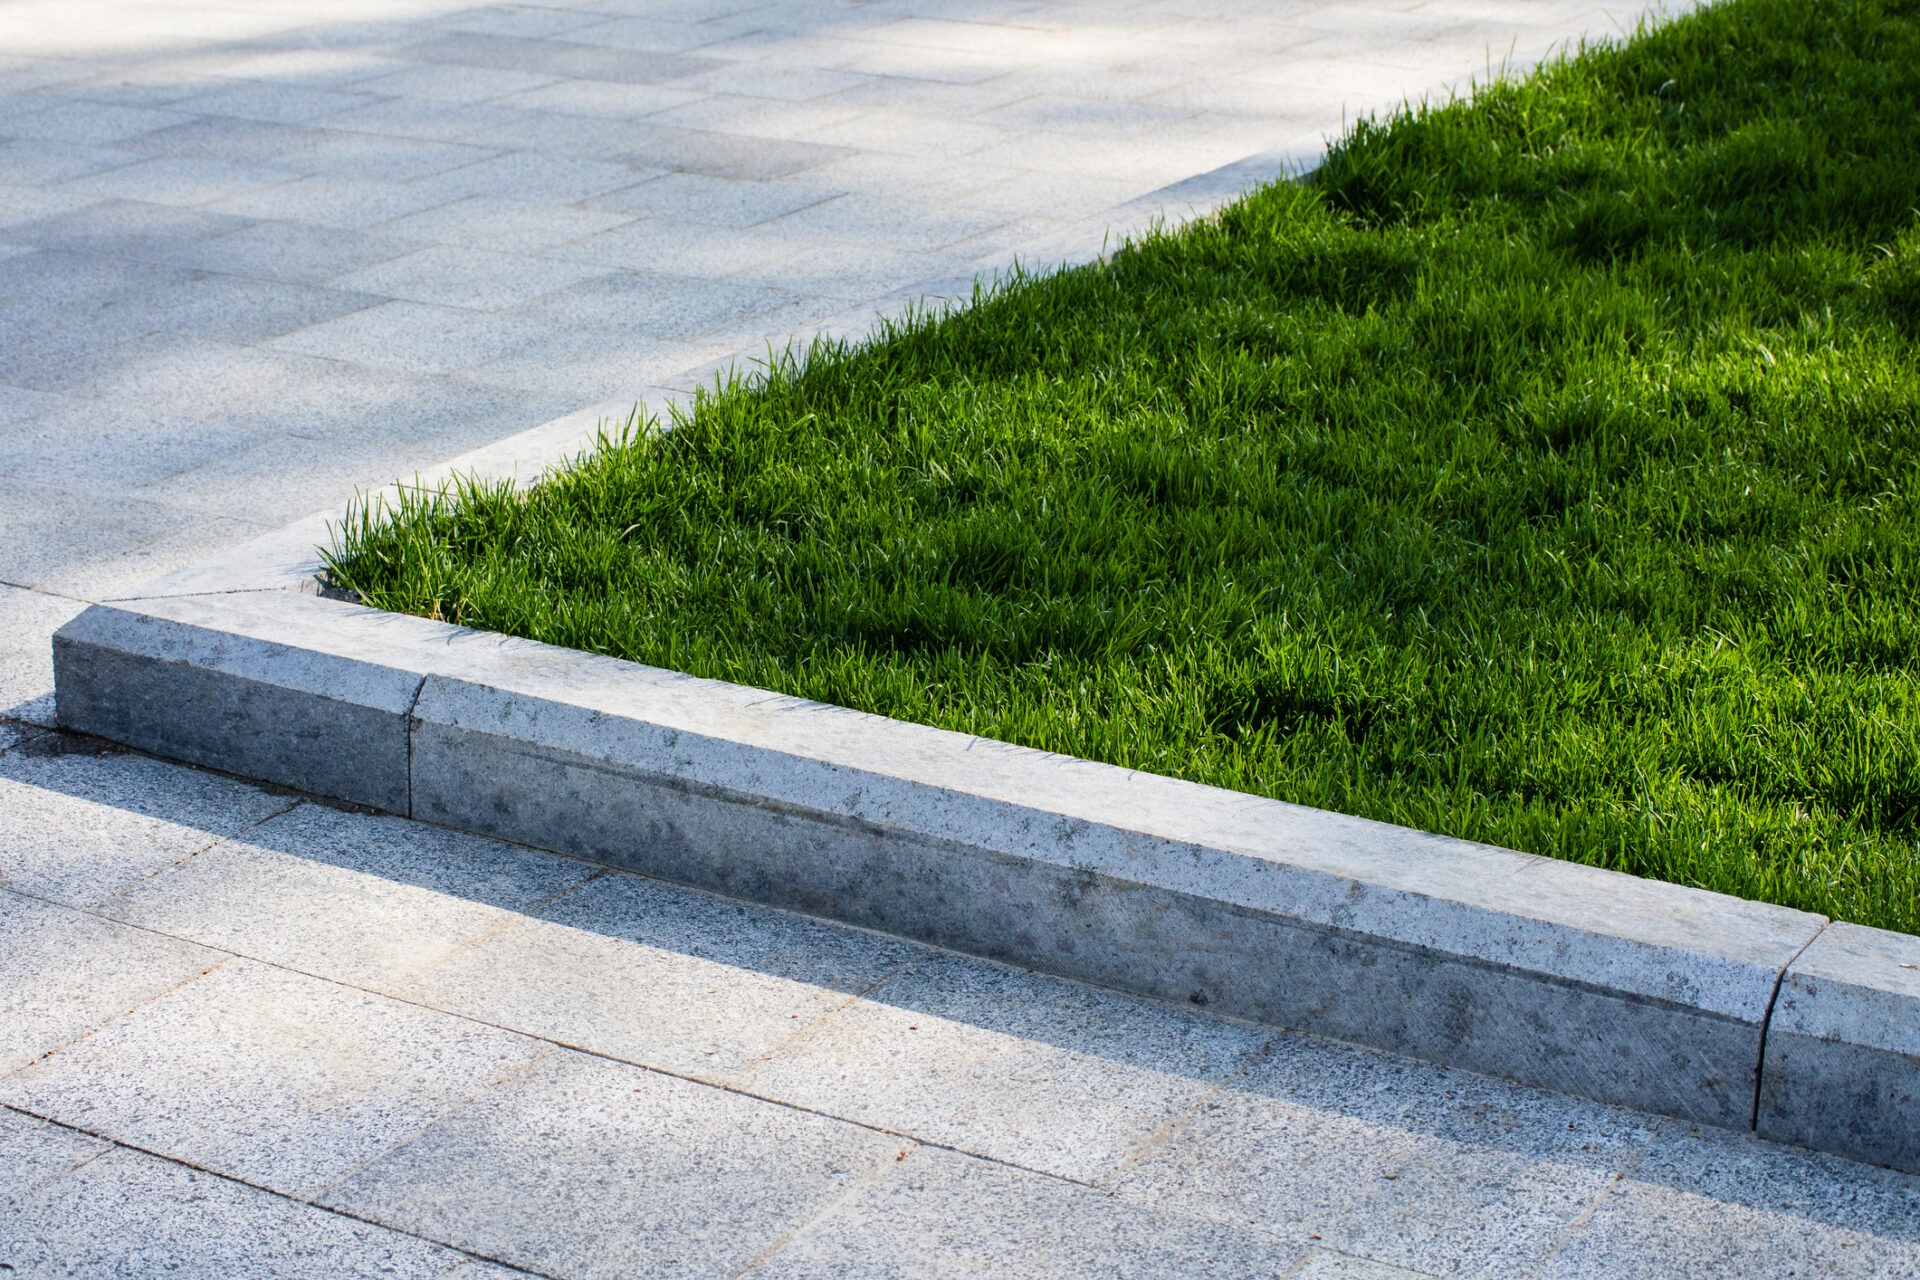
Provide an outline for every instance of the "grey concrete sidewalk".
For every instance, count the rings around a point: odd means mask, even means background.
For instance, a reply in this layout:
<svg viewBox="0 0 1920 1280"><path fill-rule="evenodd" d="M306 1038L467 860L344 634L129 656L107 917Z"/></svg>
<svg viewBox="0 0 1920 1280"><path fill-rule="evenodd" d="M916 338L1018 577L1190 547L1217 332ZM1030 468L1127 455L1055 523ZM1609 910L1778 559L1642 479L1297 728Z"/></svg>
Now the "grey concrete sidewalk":
<svg viewBox="0 0 1920 1280"><path fill-rule="evenodd" d="M721 360L824 327L856 332L875 307L1028 257L1088 247L1111 209L1253 153L1309 146L1343 119L1633 20L1578 0L1438 0L1417 4L636 1L476 9L438 0L332 0L234 5L61 2L0 7L0 1266L20 1276L563 1276L1904 1276L1920 1273L1920 1180L1083 988L389 818L347 812L49 733L48 635L84 601L590 401L682 386Z"/></svg>
<svg viewBox="0 0 1920 1280"><path fill-rule="evenodd" d="M1258 151L1313 147L1345 119L1632 20L1606 16L1596 0L1434 0L1418 5L981 0L565 0L546 6L479 8L434 0L214 5L102 0L32 0L0 8L0 459L0 583L91 599L420 467L604 398L639 397L743 350L750 355L841 316L857 331L870 300L1037 254L1101 211ZM0 616L40 634L32 603L9 599Z"/></svg>
<svg viewBox="0 0 1920 1280"><path fill-rule="evenodd" d="M1920 1271L1920 1179L1098 991L392 818L346 812L127 753L90 754L59 734L29 732L0 758L0 1260L24 1275L310 1276L504 1274L494 1263L551 1276L1628 1277L1908 1276Z"/></svg>

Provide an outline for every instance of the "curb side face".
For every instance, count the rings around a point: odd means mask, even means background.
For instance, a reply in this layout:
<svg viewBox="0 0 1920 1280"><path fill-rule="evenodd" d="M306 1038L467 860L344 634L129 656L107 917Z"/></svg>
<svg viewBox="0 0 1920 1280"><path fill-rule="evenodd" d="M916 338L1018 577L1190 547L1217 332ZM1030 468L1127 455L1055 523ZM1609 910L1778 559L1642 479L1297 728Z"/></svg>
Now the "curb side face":
<svg viewBox="0 0 1920 1280"><path fill-rule="evenodd" d="M407 715L401 710L312 692L328 684L324 658L307 655L307 679L295 686L283 678L287 658L274 647L251 641L256 654L234 653L250 646L246 637L200 631L162 620L144 619L104 606L93 606L55 636L56 713L61 727L115 741L153 754L399 814L410 810ZM195 645L214 642L226 647L224 670L212 670L190 660Z"/></svg>
<svg viewBox="0 0 1920 1280"><path fill-rule="evenodd" d="M1766 1042L1756 1129L1763 1136L1920 1173L1920 938L1841 922L1832 924L1793 962L1783 980Z"/></svg>
<svg viewBox="0 0 1920 1280"><path fill-rule="evenodd" d="M870 828L792 809L708 792L607 761L489 731L502 717L478 716L467 728L426 718L416 722L413 752L416 814L426 820L551 849L653 876L1156 997L1206 1005L1217 1012L1330 1036L1565 1092L1723 1126L1744 1127L1750 1120L1759 1054L1760 1024L1564 982L1540 973L1484 962L964 843Z"/></svg>
<svg viewBox="0 0 1920 1280"><path fill-rule="evenodd" d="M1470 867L1450 866L1448 841L1373 824L1356 838L1352 822L1246 797L1062 758L1031 760L1018 749L785 699L770 720L771 695L281 591L93 607L60 631L55 651L61 722L143 750L1090 981L1583 1096L1740 1129L1750 1123L1761 1082L1760 1029L1781 963L1824 923L1820 918L1472 845ZM1845 1058L1798 1043L1800 1001L1834 985L1817 966L1859 967L1844 930L1807 951L1784 987L1762 1110L1770 1134L1866 1158L1912 1161L1914 1060ZM1454 893L1460 884L1510 864L1530 871L1512 891ZM1364 871L1389 859L1398 833L1419 853L1378 885ZM1829 1115L1818 1091L1829 1074L1852 1103ZM1559 888L1578 897L1538 916L1527 909ZM966 753L949 785L936 748ZM1152 801L1099 806L1105 796L1144 789ZM845 723L859 751L819 735ZM649 717L656 693L675 709L663 724ZM896 743L917 744L911 769L900 769ZM557 701L515 687L564 692ZM1896 1131L1872 1145L1873 1125Z"/></svg>

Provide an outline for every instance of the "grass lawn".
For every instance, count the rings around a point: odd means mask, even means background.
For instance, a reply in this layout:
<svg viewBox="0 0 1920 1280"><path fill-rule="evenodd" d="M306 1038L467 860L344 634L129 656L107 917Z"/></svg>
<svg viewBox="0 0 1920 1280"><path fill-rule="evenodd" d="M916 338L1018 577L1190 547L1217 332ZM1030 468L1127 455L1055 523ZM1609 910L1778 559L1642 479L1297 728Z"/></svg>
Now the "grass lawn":
<svg viewBox="0 0 1920 1280"><path fill-rule="evenodd" d="M822 349L706 395L668 432L640 423L530 492L476 486L347 520L330 571L371 603L1113 763L1916 932L1920 919L1920 0L1734 0L1461 102L1357 127L1311 181L1265 188L1211 221L1131 245L1107 263L996 288L964 312L900 324L859 349Z"/></svg>

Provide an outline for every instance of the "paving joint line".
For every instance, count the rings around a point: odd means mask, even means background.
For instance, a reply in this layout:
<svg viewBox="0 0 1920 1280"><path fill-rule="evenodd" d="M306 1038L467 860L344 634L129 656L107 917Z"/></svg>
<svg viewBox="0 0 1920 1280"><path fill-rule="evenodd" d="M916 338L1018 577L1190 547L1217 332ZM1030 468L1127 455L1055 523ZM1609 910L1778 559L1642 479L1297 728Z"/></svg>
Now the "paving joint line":
<svg viewBox="0 0 1920 1280"><path fill-rule="evenodd" d="M115 1014L80 1035L41 1055L35 1063L63 1051L237 959L365 995L520 1037L548 1047L535 1061L542 1061L556 1050L573 1053L807 1115L838 1122L921 1146L940 1150L1092 1190L1100 1190L1094 1183L851 1117L764 1094L731 1083L737 1076L716 1080L645 1063L456 1010L444 1008L418 998L366 986L246 952L196 941L190 937L0 885L0 891L47 905L91 916L108 923L223 954L219 963L143 1001L125 1013ZM35 1065L31 1063L0 1076L4 1080ZM847 1004L860 997L849 996Z"/></svg>
<svg viewBox="0 0 1920 1280"><path fill-rule="evenodd" d="M1759 1031L1759 1064L1756 1070L1756 1085L1750 1128L1755 1134L1759 1132L1763 1091L1761 1084L1764 1078L1768 1037L1783 985L1793 965L1832 925L1830 921L1822 926L1779 968Z"/></svg>
<svg viewBox="0 0 1920 1280"><path fill-rule="evenodd" d="M355 1212L298 1196L137 1143L123 1140L81 1125L10 1103L0 1102L0 1111L8 1111L105 1144L110 1149L131 1151L233 1185L269 1195L281 1200L423 1242L464 1256L458 1267L474 1260L500 1266L518 1274L538 1277L542 1280L564 1280L550 1273L533 1270L500 1258L461 1247L403 1227L394 1226ZM107 1153L103 1151L57 1176L38 1190L44 1192Z"/></svg>

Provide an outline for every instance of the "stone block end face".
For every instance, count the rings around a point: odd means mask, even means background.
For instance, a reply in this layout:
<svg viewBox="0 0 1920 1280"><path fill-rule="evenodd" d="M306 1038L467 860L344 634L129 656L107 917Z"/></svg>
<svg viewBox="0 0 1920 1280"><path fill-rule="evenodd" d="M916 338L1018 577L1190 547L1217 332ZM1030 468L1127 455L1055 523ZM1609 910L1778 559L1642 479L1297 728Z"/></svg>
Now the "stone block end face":
<svg viewBox="0 0 1920 1280"><path fill-rule="evenodd" d="M1920 1172L1920 937L1837 922L1828 926L1787 969L1766 1038L1757 1120L1760 1135L1911 1172Z"/></svg>
<svg viewBox="0 0 1920 1280"><path fill-rule="evenodd" d="M164 757L392 812L408 811L406 715L350 698L327 696L326 656L299 652L212 627L200 627L112 606L93 606L54 635L56 717L60 726ZM286 680L288 665L303 666L302 680Z"/></svg>

